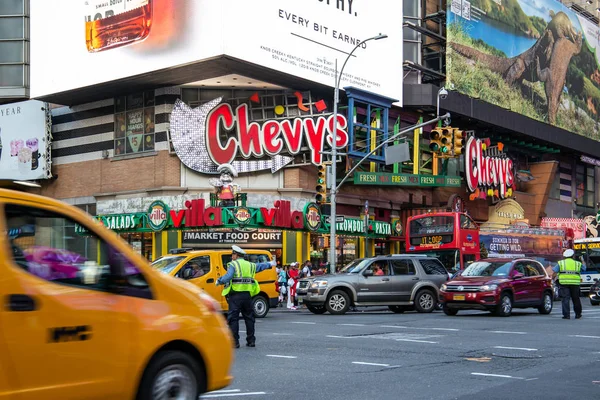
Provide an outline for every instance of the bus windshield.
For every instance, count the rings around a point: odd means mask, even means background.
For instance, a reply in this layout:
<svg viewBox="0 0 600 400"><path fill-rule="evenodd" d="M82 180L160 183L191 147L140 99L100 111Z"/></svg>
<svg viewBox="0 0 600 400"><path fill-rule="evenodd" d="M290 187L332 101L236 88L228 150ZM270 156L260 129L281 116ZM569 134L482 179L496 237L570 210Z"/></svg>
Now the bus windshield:
<svg viewBox="0 0 600 400"><path fill-rule="evenodd" d="M409 227L411 235L423 235L441 233L453 233L454 229L454 218L451 216L428 216L412 220Z"/></svg>
<svg viewBox="0 0 600 400"><path fill-rule="evenodd" d="M460 270L460 255L459 250L450 249L448 250L431 250L424 253L430 256L437 258L443 265L447 271L452 272Z"/></svg>
<svg viewBox="0 0 600 400"><path fill-rule="evenodd" d="M586 270L585 272L589 274L596 273L600 273L600 249L589 249L588 252L588 259L586 263ZM583 260L586 261L584 256Z"/></svg>

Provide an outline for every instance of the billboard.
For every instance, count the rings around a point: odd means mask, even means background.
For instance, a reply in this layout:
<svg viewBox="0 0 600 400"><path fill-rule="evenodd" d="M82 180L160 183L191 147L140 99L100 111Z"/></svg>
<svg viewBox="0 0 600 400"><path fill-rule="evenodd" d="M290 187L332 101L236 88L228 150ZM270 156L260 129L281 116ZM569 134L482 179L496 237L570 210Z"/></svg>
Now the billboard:
<svg viewBox="0 0 600 400"><path fill-rule="evenodd" d="M596 51L599 44L600 28L555 0L448 0L447 27L448 53L447 58L447 87L493 104L596 140L600 140L599 122L600 114L600 52Z"/></svg>
<svg viewBox="0 0 600 400"><path fill-rule="evenodd" d="M390 0L263 0L256 2L241 0L67 0L69 7L63 0L31 0L31 97L39 97L117 80L190 65L224 55L334 87L335 59L339 60L338 69L356 44L362 44L346 67L340 87L352 86L397 99L402 99L402 26L398 19L402 12L402 2ZM366 39L380 34L388 34L388 39L361 43ZM56 37L60 38L60 53L57 53ZM55 62L59 56L64 62Z"/></svg>
<svg viewBox="0 0 600 400"><path fill-rule="evenodd" d="M51 177L50 163L51 159L51 120L47 104L39 101L32 100L23 102L8 104L0 106L0 180L29 180L46 179Z"/></svg>
<svg viewBox="0 0 600 400"><path fill-rule="evenodd" d="M480 232L480 246L482 253L482 258L493 258L497 257L501 258L524 257L562 257L562 237L554 236L531 235L519 234L497 234Z"/></svg>

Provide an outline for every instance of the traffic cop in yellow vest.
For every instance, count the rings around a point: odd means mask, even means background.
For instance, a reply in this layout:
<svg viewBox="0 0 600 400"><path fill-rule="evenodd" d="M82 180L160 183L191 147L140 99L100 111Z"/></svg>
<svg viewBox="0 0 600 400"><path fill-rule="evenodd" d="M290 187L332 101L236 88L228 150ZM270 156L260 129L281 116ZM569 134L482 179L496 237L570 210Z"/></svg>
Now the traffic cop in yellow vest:
<svg viewBox="0 0 600 400"><path fill-rule="evenodd" d="M563 319L570 319L570 304L572 300L576 320L582 317L582 307L580 299L580 292L581 272L586 270L586 266L573 258L575 254L572 249L566 249L563 254L564 259L559 261L557 265L553 267L553 272L558 275L559 293L561 298L562 306Z"/></svg>
<svg viewBox="0 0 600 400"><path fill-rule="evenodd" d="M221 294L226 297L229 307L227 319L235 341L234 347L239 348L239 315L241 311L246 326L247 342L247 347L255 347L255 320L253 306L252 297L259 293L260 289L258 283L255 279L255 274L276 265L276 260L256 264L248 261L243 258L247 253L239 247L234 245L232 248L232 261L227 264L227 273L216 281L216 285L226 285Z"/></svg>
<svg viewBox="0 0 600 400"><path fill-rule="evenodd" d="M573 259L574 251L569 249L564 252L565 259L558 262L558 265L553 268L553 271L557 273L559 285L580 285L581 281L581 272L586 270L585 266L580 262Z"/></svg>

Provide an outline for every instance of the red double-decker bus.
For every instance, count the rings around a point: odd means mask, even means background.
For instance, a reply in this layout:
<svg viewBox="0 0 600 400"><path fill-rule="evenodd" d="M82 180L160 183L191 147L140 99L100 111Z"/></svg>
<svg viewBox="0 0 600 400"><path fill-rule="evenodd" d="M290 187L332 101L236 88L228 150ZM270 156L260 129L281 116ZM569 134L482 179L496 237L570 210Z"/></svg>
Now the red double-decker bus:
<svg viewBox="0 0 600 400"><path fill-rule="evenodd" d="M424 252L438 258L450 272L465 268L469 262L480 260L479 227L467 214L454 212L436 212L413 216L408 218L406 226L406 238L407 244L406 248L408 252Z"/></svg>

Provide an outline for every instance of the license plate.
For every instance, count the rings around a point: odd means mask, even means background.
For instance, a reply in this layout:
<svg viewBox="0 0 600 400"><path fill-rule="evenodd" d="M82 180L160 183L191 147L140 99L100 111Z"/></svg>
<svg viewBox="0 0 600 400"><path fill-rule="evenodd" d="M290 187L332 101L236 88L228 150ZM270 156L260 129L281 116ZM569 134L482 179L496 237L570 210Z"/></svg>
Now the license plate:
<svg viewBox="0 0 600 400"><path fill-rule="evenodd" d="M465 299L465 295L453 295L453 300L457 300L464 301Z"/></svg>

